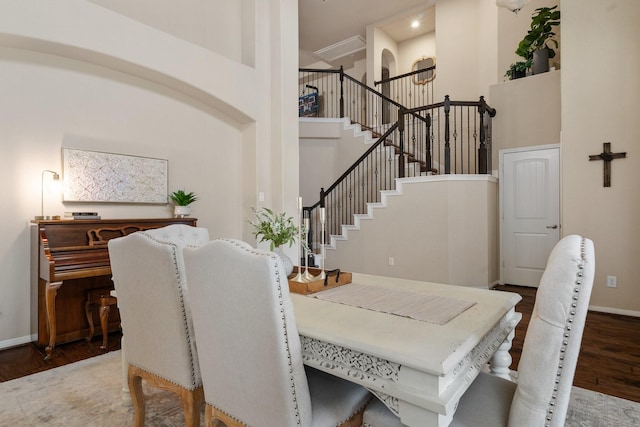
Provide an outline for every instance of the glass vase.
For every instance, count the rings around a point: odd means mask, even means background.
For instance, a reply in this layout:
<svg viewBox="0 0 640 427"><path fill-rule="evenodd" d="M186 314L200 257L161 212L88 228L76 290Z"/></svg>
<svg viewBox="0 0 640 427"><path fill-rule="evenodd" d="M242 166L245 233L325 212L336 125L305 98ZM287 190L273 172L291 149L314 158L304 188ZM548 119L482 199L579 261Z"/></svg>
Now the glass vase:
<svg viewBox="0 0 640 427"><path fill-rule="evenodd" d="M293 271L293 263L291 259L286 255L280 246L275 248L274 248L273 252L277 254L281 259L282 260L286 275L289 276Z"/></svg>

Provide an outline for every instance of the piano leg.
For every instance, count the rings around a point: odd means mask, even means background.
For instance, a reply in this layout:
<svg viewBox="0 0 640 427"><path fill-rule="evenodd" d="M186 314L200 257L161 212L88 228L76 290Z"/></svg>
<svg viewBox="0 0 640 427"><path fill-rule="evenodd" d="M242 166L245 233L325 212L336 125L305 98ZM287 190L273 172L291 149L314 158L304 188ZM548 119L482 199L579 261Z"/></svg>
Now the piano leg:
<svg viewBox="0 0 640 427"><path fill-rule="evenodd" d="M46 298L47 320L47 328L49 336L49 345L45 349L46 354L44 361L50 359L52 351L55 347L56 337L56 320L55 303L57 291L62 284L62 281L58 282L47 282L46 287Z"/></svg>
<svg viewBox="0 0 640 427"><path fill-rule="evenodd" d="M102 296L100 300L101 300L101 304L99 310L100 322L101 320L102 340L103 338L102 345L99 347L105 351L107 347L108 333L108 318L110 311L110 298L114 298L107 296Z"/></svg>

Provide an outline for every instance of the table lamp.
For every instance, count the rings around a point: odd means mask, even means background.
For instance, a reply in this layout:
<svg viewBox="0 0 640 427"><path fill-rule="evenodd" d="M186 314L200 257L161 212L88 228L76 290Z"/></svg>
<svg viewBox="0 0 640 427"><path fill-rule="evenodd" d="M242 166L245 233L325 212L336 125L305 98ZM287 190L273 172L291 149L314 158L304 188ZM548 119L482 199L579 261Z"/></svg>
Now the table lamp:
<svg viewBox="0 0 640 427"><path fill-rule="evenodd" d="M60 220L60 215L50 216L44 216L44 179L45 173L52 173L52 182L59 184L61 184L60 176L57 172L50 170L43 170L41 178L41 214L33 218L36 220Z"/></svg>

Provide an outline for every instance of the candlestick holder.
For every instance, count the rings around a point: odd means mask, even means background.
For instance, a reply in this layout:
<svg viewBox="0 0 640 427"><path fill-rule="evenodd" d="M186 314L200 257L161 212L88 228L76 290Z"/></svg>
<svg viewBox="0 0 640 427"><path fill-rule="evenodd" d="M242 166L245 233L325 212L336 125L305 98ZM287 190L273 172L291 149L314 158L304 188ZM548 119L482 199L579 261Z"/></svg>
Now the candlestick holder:
<svg viewBox="0 0 640 427"><path fill-rule="evenodd" d="M308 270L308 250L306 244L304 247L304 260L305 270L303 276L304 280L309 282L314 280L315 278ZM308 242L309 224L309 218L305 217L304 219L305 237L305 242Z"/></svg>
<svg viewBox="0 0 640 427"><path fill-rule="evenodd" d="M298 238L297 253L298 263L300 263L301 255L301 248L302 244L301 237L301 233L303 220L302 197L298 197L298 217L300 226L298 228ZM297 270L297 274L293 280L298 281L303 281L302 269L300 266Z"/></svg>
<svg viewBox="0 0 640 427"><path fill-rule="evenodd" d="M325 268L325 231L326 215L325 208L321 206L320 211L321 237L321 245L320 249L321 253L321 272L316 278L323 281L326 277Z"/></svg>

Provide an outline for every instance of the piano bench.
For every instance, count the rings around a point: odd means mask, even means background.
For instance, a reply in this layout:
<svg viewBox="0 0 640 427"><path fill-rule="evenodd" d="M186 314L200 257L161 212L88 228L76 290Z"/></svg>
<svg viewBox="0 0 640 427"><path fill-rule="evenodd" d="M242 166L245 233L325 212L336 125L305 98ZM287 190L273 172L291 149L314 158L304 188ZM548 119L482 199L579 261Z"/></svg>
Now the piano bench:
<svg viewBox="0 0 640 427"><path fill-rule="evenodd" d="M111 306L117 305L117 298L110 294L112 290L108 288L103 288L99 289L92 289L87 292L87 298L85 304L85 312L89 325L89 336L85 339L89 343L93 337L95 331L93 321L93 315L91 311L91 307L98 307L99 311L102 335L103 340L100 348L106 350L108 337L108 320Z"/></svg>

